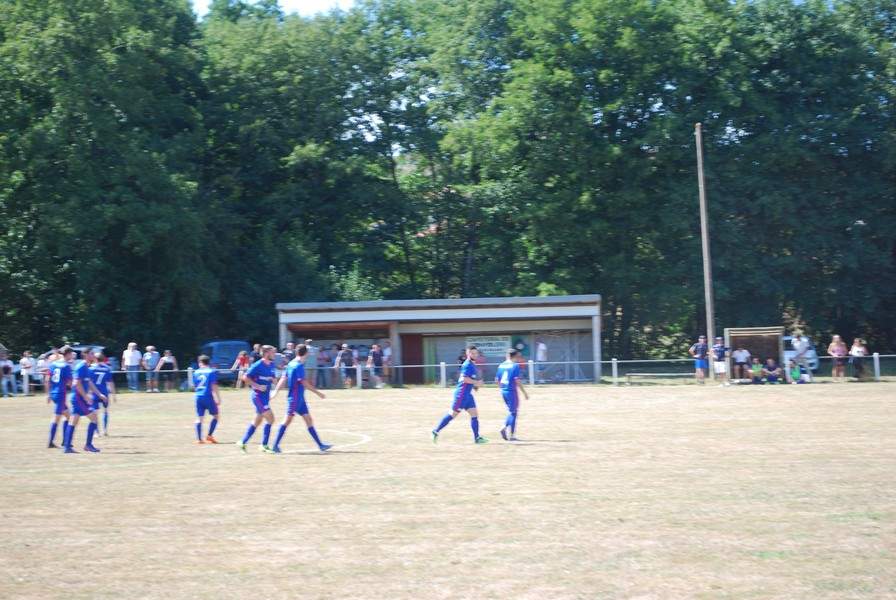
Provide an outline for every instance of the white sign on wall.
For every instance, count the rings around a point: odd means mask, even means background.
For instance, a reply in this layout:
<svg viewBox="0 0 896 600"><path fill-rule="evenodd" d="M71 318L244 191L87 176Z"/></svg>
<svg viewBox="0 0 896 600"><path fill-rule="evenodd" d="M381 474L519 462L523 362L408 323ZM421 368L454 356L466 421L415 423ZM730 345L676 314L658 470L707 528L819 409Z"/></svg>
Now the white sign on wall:
<svg viewBox="0 0 896 600"><path fill-rule="evenodd" d="M466 337L466 346L473 345L477 347L480 353L488 357L503 357L511 346L511 336L472 336Z"/></svg>

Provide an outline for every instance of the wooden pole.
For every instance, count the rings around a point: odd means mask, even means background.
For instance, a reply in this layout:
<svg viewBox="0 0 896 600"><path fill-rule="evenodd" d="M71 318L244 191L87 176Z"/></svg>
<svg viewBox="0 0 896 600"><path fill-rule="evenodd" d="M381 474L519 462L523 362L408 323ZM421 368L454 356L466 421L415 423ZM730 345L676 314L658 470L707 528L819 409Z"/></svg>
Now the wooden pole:
<svg viewBox="0 0 896 600"><path fill-rule="evenodd" d="M714 313L714 304L709 234L708 213L705 187L702 145L702 125L698 122L695 126L698 178L699 198L704 285L705 299L707 343L711 348L715 336ZM714 368L710 359L707 371L710 378L715 379Z"/></svg>

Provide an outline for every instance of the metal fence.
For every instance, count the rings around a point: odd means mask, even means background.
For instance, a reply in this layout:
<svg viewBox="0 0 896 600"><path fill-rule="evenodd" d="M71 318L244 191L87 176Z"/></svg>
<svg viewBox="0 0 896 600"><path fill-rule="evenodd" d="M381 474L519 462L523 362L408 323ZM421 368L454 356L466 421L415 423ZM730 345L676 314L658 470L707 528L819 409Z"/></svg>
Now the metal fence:
<svg viewBox="0 0 896 600"><path fill-rule="evenodd" d="M599 362L589 361L528 362L521 364L523 383L528 385L602 383L616 385L632 385L686 383L694 383L694 361L689 359L613 360ZM402 365L372 369L361 363L348 367L322 367L306 368L306 378L323 390L349 387L357 389L385 386L420 385L447 387L457 384L460 364L441 362L437 364ZM184 370L148 371L112 371L113 381L117 392L140 391L188 391L192 389L192 368ZM896 381L896 354L883 355L876 353L858 360L847 357L845 379L849 381ZM831 381L835 357L818 357L817 368L813 369L813 378L817 381ZM229 369L218 369L218 384L224 388L246 387L239 382L238 371ZM485 385L493 385L498 363L478 364L479 376ZM4 387L21 394L24 389L22 377L11 378ZM33 374L29 382L29 392L43 392L43 378ZM277 376L284 372L278 368Z"/></svg>

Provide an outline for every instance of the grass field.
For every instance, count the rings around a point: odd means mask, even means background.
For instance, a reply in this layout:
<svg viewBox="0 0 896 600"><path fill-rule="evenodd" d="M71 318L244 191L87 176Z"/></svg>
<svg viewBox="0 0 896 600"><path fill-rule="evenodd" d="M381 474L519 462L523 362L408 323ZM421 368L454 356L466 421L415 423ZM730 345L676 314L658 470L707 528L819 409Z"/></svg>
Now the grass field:
<svg viewBox="0 0 896 600"><path fill-rule="evenodd" d="M311 408L324 438L338 446L328 455L317 454L300 420L288 432L281 457L258 453L256 436L248 456L231 445L192 445L192 400L188 394L126 395L113 407L111 437L98 439L102 454L67 455L45 448L50 411L39 396L0 401L0 475L0 598L808 598L896 598L896 383L770 387L539 387L522 407L519 436L527 441L509 445L496 435L504 414L495 389L477 395L488 445L474 446L465 414L447 428L435 447L428 432L449 405L450 391L429 389L336 391L323 401L311 396ZM227 391L217 438L231 442L243 433L252 409L244 391ZM76 439L81 446L86 426L82 420Z"/></svg>

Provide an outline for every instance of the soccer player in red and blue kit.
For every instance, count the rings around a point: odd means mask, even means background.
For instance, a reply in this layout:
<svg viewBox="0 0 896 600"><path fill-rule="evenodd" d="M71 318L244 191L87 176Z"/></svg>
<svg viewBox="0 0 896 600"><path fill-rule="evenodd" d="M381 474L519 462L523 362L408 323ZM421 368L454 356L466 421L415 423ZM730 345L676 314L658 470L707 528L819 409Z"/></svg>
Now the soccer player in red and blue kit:
<svg viewBox="0 0 896 600"><path fill-rule="evenodd" d="M276 349L269 345L263 345L261 349L262 355L261 359L252 364L248 370L242 374L242 381L251 389L251 397L256 413L255 419L249 426L242 440L236 444L245 453L247 443L263 420L265 420L261 450L265 452L274 452L268 445L272 426L275 419L274 415L269 406L270 400L270 393L275 374L275 366L273 362Z"/></svg>
<svg viewBox="0 0 896 600"><path fill-rule="evenodd" d="M91 393L95 394L103 401L107 401L108 397L97 389L92 380L89 367L95 361L91 351L84 351L84 359L75 361L72 368L71 414L68 425L65 430L63 445L65 453L76 453L72 447L75 430L80 417L84 416L88 418L90 422L88 426L87 437L84 450L88 452L97 452L101 451L93 446L93 437L98 427L96 412L92 405ZM73 357L73 353L68 356Z"/></svg>
<svg viewBox="0 0 896 600"><path fill-rule="evenodd" d="M284 383L288 383L287 407L286 416L280 426L272 449L274 453L281 453L280 443L293 419L294 415L299 414L305 422L309 433L321 451L325 451L333 447L321 441L317 433L304 396L305 389L312 391L321 399L326 397L310 381L305 379L305 369L304 364L308 349L305 344L300 344L296 350L296 357L288 363L285 374L280 378L272 396L271 401L277 396Z"/></svg>
<svg viewBox="0 0 896 600"><path fill-rule="evenodd" d="M466 351L466 358L462 364L458 378L458 383L454 395L451 411L445 415L435 429L431 431L433 443L437 443L439 432L443 429L464 409L470 414L474 441L477 445L489 442L486 438L479 435L479 426L478 413L472 391L479 388L480 383L476 369L475 360L478 356L478 349L474 346L469 346Z"/></svg>
<svg viewBox="0 0 896 600"><path fill-rule="evenodd" d="M57 429L61 419L63 424L63 439L64 441L68 420L70 415L67 404L67 396L72 380L72 372L70 362L74 352L70 347L66 346L60 349L61 358L50 363L45 380L45 387L48 391L47 403L54 403L54 419L51 423L50 430L48 448L58 448L54 442Z"/></svg>
<svg viewBox="0 0 896 600"><path fill-rule="evenodd" d="M199 368L194 371L192 375L195 394L196 421L195 425L197 444L209 443L218 444L213 435L219 421L219 409L221 401L217 380L217 370L210 368L210 357L206 355L200 355L197 360ZM203 441L202 430L204 416L207 411L211 417L207 437Z"/></svg>
<svg viewBox="0 0 896 600"><path fill-rule="evenodd" d="M109 400L115 392L114 382L112 380L112 369L110 365L106 363L105 356L101 351L94 354L95 361L89 367L92 380L96 389L106 396L105 402L96 394L92 394L92 405L95 411L99 412L100 406L103 406L103 423L101 435L108 435L109 413Z"/></svg>
<svg viewBox="0 0 896 600"><path fill-rule="evenodd" d="M500 386L502 397L508 410L508 414L504 426L500 432L503 439L509 441L518 441L515 434L519 403L519 393L523 394L528 401L528 395L521 382L520 369L521 355L515 348L507 351L507 359L498 366L495 380Z"/></svg>

